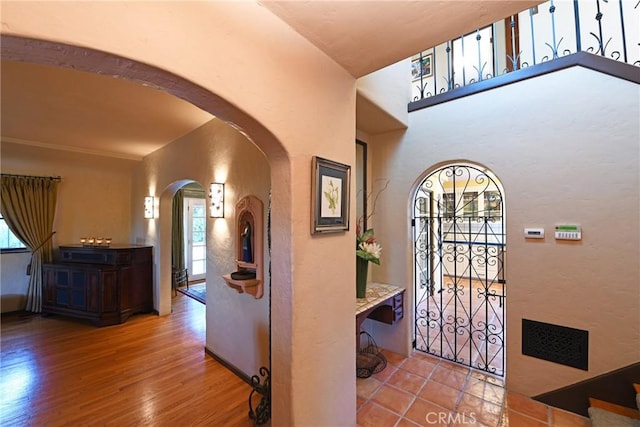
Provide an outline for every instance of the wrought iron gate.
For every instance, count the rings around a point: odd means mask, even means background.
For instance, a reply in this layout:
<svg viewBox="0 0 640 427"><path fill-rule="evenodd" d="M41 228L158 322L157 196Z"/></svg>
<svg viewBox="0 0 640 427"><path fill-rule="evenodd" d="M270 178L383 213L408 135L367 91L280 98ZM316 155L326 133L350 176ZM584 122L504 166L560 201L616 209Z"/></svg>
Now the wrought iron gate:
<svg viewBox="0 0 640 427"><path fill-rule="evenodd" d="M504 258L506 247L503 197L500 184L491 173L474 166L457 164L444 167L430 174L421 184L414 200L413 227L414 231L415 333L415 349L497 375L504 376L505 360L505 308Z"/></svg>

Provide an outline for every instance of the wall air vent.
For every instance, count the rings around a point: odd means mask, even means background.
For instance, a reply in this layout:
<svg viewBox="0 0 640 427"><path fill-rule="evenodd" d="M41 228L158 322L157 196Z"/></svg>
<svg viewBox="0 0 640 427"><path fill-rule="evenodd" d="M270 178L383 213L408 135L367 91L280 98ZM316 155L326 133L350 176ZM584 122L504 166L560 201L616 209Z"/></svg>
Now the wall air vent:
<svg viewBox="0 0 640 427"><path fill-rule="evenodd" d="M522 321L522 354L588 371L588 331L582 330L524 319Z"/></svg>

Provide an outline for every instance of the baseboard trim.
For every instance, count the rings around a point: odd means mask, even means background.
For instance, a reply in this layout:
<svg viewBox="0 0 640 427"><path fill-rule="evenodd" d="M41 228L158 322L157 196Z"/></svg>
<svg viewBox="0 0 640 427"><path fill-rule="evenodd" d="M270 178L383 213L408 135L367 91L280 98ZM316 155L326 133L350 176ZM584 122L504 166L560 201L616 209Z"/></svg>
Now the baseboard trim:
<svg viewBox="0 0 640 427"><path fill-rule="evenodd" d="M555 390L532 397L537 401L584 416L588 417L589 398L594 398L637 410L634 383L640 382L640 361L604 374Z"/></svg>
<svg viewBox="0 0 640 427"><path fill-rule="evenodd" d="M12 318L16 318L23 319L30 318L36 316L40 316L44 313L40 312L35 312L29 311L25 309L20 310L4 312L0 313L0 318L5 319Z"/></svg>
<svg viewBox="0 0 640 427"><path fill-rule="evenodd" d="M251 378L234 365L223 358L219 356L205 346L205 353L229 370L237 376L248 384L252 386Z"/></svg>

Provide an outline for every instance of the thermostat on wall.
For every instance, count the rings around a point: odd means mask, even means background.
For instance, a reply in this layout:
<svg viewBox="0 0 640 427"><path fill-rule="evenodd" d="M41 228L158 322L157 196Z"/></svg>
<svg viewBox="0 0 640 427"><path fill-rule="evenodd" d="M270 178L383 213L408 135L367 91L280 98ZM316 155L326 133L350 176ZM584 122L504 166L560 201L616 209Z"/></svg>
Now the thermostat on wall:
<svg viewBox="0 0 640 427"><path fill-rule="evenodd" d="M555 240L581 240L581 225L555 225Z"/></svg>
<svg viewBox="0 0 640 427"><path fill-rule="evenodd" d="M544 228L525 228L524 230L524 234L525 238L538 239L543 239L544 237Z"/></svg>

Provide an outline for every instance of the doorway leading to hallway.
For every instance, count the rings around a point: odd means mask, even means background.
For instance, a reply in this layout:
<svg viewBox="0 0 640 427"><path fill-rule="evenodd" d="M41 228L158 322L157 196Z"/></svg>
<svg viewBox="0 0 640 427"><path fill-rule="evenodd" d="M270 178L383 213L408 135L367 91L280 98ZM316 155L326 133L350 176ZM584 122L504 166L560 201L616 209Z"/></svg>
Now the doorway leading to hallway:
<svg viewBox="0 0 640 427"><path fill-rule="evenodd" d="M415 310L414 349L500 376L505 375L505 309L506 295L505 269L506 237L504 195L501 183L490 171L478 165L456 163L443 166L429 174L418 186L413 203L413 219Z"/></svg>
<svg viewBox="0 0 640 427"><path fill-rule="evenodd" d="M171 214L171 265L173 280L172 286L175 291L181 287L186 287L195 282L204 282L206 277L207 257L207 230L206 201L204 188L197 182L190 182L181 186L173 196Z"/></svg>
<svg viewBox="0 0 640 427"><path fill-rule="evenodd" d="M171 228L172 238L172 286L175 291L181 292L195 299L204 304L206 300L206 269L207 247L206 220L207 222L205 192L202 186L195 181L182 186L174 195L172 202L172 224Z"/></svg>
<svg viewBox="0 0 640 427"><path fill-rule="evenodd" d="M206 270L206 207L204 198L198 198L186 197L184 203L185 232L184 235L185 239L184 243L186 266L189 272L189 280L195 282L205 280Z"/></svg>

